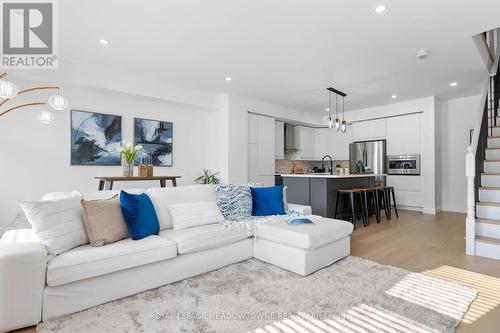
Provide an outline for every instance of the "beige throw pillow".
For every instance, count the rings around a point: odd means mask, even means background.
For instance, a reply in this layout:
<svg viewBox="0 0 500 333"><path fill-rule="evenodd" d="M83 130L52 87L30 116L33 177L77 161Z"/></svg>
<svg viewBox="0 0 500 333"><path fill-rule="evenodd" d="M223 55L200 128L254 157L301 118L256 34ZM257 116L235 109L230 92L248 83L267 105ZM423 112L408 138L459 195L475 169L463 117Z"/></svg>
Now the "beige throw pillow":
<svg viewBox="0 0 500 333"><path fill-rule="evenodd" d="M88 201L83 199L81 201L83 222L91 246L97 247L112 243L128 237L129 235L126 223L125 223L120 206L119 195L116 195L109 199L93 200Z"/></svg>

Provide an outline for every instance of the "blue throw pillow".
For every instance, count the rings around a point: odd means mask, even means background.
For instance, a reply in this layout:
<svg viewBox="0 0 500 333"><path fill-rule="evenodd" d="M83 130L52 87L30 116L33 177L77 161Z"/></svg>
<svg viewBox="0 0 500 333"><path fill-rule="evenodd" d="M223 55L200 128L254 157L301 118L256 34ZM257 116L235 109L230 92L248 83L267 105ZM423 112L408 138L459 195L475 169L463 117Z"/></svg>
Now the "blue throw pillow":
<svg viewBox="0 0 500 333"><path fill-rule="evenodd" d="M132 194L122 191L120 192L120 204L123 216L128 228L129 234L133 240L139 240L151 235L159 235L159 222L153 205L148 195L144 193L142 194Z"/></svg>
<svg viewBox="0 0 500 333"><path fill-rule="evenodd" d="M283 203L283 185L271 187L251 187L252 197L252 215L255 216L282 215L286 214Z"/></svg>
<svg viewBox="0 0 500 333"><path fill-rule="evenodd" d="M218 196L217 201L220 210L225 219L230 221L234 221L246 219L252 217L252 194L249 186L242 184L220 184L215 186L215 190Z"/></svg>

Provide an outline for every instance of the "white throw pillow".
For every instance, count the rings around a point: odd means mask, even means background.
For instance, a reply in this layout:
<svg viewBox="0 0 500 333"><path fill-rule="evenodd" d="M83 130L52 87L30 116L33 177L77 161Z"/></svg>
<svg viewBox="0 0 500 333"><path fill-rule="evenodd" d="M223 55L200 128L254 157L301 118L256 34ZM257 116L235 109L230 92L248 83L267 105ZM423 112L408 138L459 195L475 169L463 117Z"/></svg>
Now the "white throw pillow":
<svg viewBox="0 0 500 333"><path fill-rule="evenodd" d="M172 222L174 230L182 229L199 226L223 222L224 218L219 209L216 202L196 202L198 203L192 203L172 204L166 206L169 212Z"/></svg>
<svg viewBox="0 0 500 333"><path fill-rule="evenodd" d="M76 191L68 192L50 192L45 194L42 198L43 201L48 201L48 200L52 201L66 199L71 198L82 197L82 194L78 191L74 190Z"/></svg>
<svg viewBox="0 0 500 333"><path fill-rule="evenodd" d="M19 202L19 204L24 211L28 220L32 226L32 228L41 241L46 247L49 254L58 255L75 247L89 243L84 227L81 215L81 203L80 205L81 196L75 195L67 199L55 200L29 201Z"/></svg>

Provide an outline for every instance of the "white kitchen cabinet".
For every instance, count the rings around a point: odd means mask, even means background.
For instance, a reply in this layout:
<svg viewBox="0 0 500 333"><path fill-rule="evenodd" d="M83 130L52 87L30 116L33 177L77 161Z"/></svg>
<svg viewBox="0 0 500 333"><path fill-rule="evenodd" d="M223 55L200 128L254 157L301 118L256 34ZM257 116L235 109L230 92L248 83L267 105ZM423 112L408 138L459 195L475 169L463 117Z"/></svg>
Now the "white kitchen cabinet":
<svg viewBox="0 0 500 333"><path fill-rule="evenodd" d="M421 150L420 151L421 125L421 114L413 114L404 116L402 136L403 148L403 154L420 154Z"/></svg>
<svg viewBox="0 0 500 333"><path fill-rule="evenodd" d="M333 154L334 145L333 144L333 135L332 131L326 128L319 128L314 130L315 137L314 142L315 140L315 159L319 160L324 156L328 154L329 155Z"/></svg>
<svg viewBox="0 0 500 333"><path fill-rule="evenodd" d="M386 180L388 186L393 186L395 194L397 205L403 207L419 209L422 207L421 190L421 176L397 175L388 175Z"/></svg>
<svg viewBox="0 0 500 333"><path fill-rule="evenodd" d="M274 118L252 114L248 114L248 181L252 183L259 183L268 186L274 186L275 161L275 122Z"/></svg>
<svg viewBox="0 0 500 333"><path fill-rule="evenodd" d="M373 120L368 120L364 121L356 122L352 124L352 135L353 141L361 141L381 139L385 139L386 135L386 119L377 119Z"/></svg>
<svg viewBox="0 0 500 333"><path fill-rule="evenodd" d="M345 133L340 133L339 131L337 135L340 135L340 149L338 153L339 154L335 154L334 159L339 160L349 160L349 146L353 141L353 135L352 126L348 126Z"/></svg>
<svg viewBox="0 0 500 333"><path fill-rule="evenodd" d="M387 143L387 155L397 155L420 154L420 139L421 113L388 118L387 121L386 137Z"/></svg>
<svg viewBox="0 0 500 333"><path fill-rule="evenodd" d="M402 125L403 121L403 117L392 117L387 119L386 124L387 125L386 132L386 151L387 155L401 155L403 150L402 145L402 135L403 127Z"/></svg>
<svg viewBox="0 0 500 333"><path fill-rule="evenodd" d="M256 144L257 142L258 137L259 121L259 117L256 115L252 114L248 114L248 143Z"/></svg>
<svg viewBox="0 0 500 333"><path fill-rule="evenodd" d="M284 122L279 121L275 121L275 159L284 159L284 139L285 141L284 132Z"/></svg>
<svg viewBox="0 0 500 333"><path fill-rule="evenodd" d="M317 160L321 159L324 155L329 155L335 160L349 160L349 144L352 143L352 132L349 126L345 133L337 132L336 130L325 128L315 129L315 155Z"/></svg>
<svg viewBox="0 0 500 333"><path fill-rule="evenodd" d="M314 133L315 129L310 127L302 126L297 126L298 134L298 142L300 150L299 153L300 159L305 160L315 160L315 135Z"/></svg>

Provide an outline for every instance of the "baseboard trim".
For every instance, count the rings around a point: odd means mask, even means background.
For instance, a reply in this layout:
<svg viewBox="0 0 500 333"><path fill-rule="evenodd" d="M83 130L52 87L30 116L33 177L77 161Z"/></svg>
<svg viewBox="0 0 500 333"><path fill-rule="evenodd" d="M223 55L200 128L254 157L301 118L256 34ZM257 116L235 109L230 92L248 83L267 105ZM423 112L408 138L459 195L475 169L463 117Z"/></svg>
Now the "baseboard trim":
<svg viewBox="0 0 500 333"><path fill-rule="evenodd" d="M397 206L398 210L404 210L411 211L422 212L422 207L407 206L401 205L399 205Z"/></svg>
<svg viewBox="0 0 500 333"><path fill-rule="evenodd" d="M434 208L425 208L425 206L422 210L423 213L425 214L436 215L436 209Z"/></svg>
<svg viewBox="0 0 500 333"><path fill-rule="evenodd" d="M467 213L467 209L466 207L452 206L446 206L441 209L442 211L453 212L463 213Z"/></svg>

